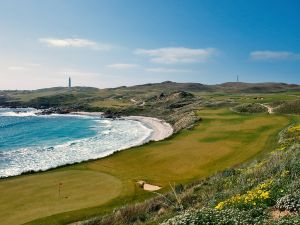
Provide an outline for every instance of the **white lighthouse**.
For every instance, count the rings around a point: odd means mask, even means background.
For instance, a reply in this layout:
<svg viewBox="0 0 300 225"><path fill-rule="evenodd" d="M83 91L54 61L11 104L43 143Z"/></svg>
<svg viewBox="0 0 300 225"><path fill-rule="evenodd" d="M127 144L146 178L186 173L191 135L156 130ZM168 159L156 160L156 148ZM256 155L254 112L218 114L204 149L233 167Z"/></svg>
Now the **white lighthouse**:
<svg viewBox="0 0 300 225"><path fill-rule="evenodd" d="M71 77L69 77L68 83L68 87L71 88L72 86L71 81Z"/></svg>

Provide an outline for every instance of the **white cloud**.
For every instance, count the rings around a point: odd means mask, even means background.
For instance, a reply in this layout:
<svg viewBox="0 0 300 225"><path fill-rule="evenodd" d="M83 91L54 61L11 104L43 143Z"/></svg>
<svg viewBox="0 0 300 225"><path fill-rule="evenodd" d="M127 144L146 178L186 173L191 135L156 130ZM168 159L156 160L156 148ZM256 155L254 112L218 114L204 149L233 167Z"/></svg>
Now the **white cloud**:
<svg viewBox="0 0 300 225"><path fill-rule="evenodd" d="M96 77L100 75L101 75L101 74L97 72L85 71L84 71L70 68L67 68L63 69L57 72L58 74L63 75L74 77L83 77L81 78L88 77Z"/></svg>
<svg viewBox="0 0 300 225"><path fill-rule="evenodd" d="M210 58L218 54L217 50L213 48L196 49L181 47L167 47L169 48L149 49L137 49L134 53L138 55L143 55L148 56L150 57L152 62L164 64L179 64L186 63L205 62Z"/></svg>
<svg viewBox="0 0 300 225"><path fill-rule="evenodd" d="M192 72L188 70L175 69L169 68L165 68L160 67L156 68L148 68L144 69L148 72L161 73L179 73Z"/></svg>
<svg viewBox="0 0 300 225"><path fill-rule="evenodd" d="M108 65L108 67L116 69L129 69L137 67L139 65L133 64L119 63L115 64Z"/></svg>
<svg viewBox="0 0 300 225"><path fill-rule="evenodd" d="M22 66L10 66L9 65L8 70L15 71L23 71L27 69L26 67Z"/></svg>
<svg viewBox="0 0 300 225"><path fill-rule="evenodd" d="M10 66L9 65L8 70L13 71L23 71L28 70L39 67L40 65L41 64L33 63L28 63L21 65L16 65Z"/></svg>
<svg viewBox="0 0 300 225"><path fill-rule="evenodd" d="M254 51L250 53L250 58L254 60L300 60L300 54L286 51L276 51L264 50L262 51Z"/></svg>
<svg viewBox="0 0 300 225"><path fill-rule="evenodd" d="M40 67L41 65L42 64L34 63L27 63L26 66L31 67Z"/></svg>
<svg viewBox="0 0 300 225"><path fill-rule="evenodd" d="M68 78L71 77L73 86L87 86L92 87L107 88L120 86L127 85L132 82L135 82L130 80L129 81L128 77L121 75L120 76L99 71L93 71L77 68L61 68L53 74L51 74L52 79L61 81L61 83L55 86L61 86L61 85L65 86L68 85Z"/></svg>
<svg viewBox="0 0 300 225"><path fill-rule="evenodd" d="M114 47L112 45L108 44L95 42L91 40L86 39L72 38L61 39L53 38L41 38L40 37L39 42L46 45L50 47L65 47L86 48L90 48L96 50L110 50Z"/></svg>

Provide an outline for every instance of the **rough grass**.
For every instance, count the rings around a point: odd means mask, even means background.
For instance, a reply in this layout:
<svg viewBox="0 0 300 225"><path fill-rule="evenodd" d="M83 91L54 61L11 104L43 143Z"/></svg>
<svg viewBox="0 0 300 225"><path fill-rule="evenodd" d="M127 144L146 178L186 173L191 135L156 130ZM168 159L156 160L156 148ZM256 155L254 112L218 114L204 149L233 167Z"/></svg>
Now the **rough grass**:
<svg viewBox="0 0 300 225"><path fill-rule="evenodd" d="M1 203L2 208L0 218L3 222L4 218L7 224L19 224L31 220L28 224L63 224L84 219L109 212L114 208L126 204L140 201L155 195L142 190L136 185L136 181L141 179L163 187L162 192L168 191L170 182L186 183L196 178L202 178L243 162L255 156L272 148L275 142L274 137L278 131L289 123L288 117L277 115L241 115L233 113L226 109L205 109L198 112L204 120L192 130L186 130L167 140L156 143L152 143L117 153L107 158L62 168L43 173L12 178L0 181L1 194L5 197L5 202ZM52 196L58 193L54 191L58 182L66 183L70 182L75 185L73 191L74 201L71 205L72 197L66 201L56 200ZM65 174L62 180L58 179L61 173ZM13 187L20 187L14 191L9 191ZM93 175L87 176L89 170Z"/></svg>

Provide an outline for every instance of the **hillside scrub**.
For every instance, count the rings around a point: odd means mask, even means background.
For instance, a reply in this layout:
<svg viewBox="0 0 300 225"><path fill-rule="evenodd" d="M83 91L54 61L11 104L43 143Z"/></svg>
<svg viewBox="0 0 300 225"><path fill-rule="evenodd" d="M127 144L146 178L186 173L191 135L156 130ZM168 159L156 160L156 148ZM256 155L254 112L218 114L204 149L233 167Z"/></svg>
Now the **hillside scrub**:
<svg viewBox="0 0 300 225"><path fill-rule="evenodd" d="M300 114L300 100L296 100L294 101L288 101L284 102L274 109L274 110L276 113L291 114Z"/></svg>
<svg viewBox="0 0 300 225"><path fill-rule="evenodd" d="M233 110L236 112L245 113L263 113L268 111L266 107L260 104L256 103L243 103L245 104L238 105L234 107L233 106Z"/></svg>

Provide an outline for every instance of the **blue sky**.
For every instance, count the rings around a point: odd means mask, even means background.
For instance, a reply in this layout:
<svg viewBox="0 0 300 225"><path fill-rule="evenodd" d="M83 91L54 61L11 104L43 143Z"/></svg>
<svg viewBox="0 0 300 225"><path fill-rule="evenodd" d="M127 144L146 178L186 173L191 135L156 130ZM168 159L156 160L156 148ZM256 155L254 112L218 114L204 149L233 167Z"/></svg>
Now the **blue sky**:
<svg viewBox="0 0 300 225"><path fill-rule="evenodd" d="M103 87L112 87L170 80L181 82L197 82L211 84L235 81L237 74L243 82L273 82L300 83L300 1L254 0L249 1L237 0L188 0L103 0L99 1L85 0L44 0L0 0L0 89L32 89L66 85L68 76L72 77L73 85Z"/></svg>

